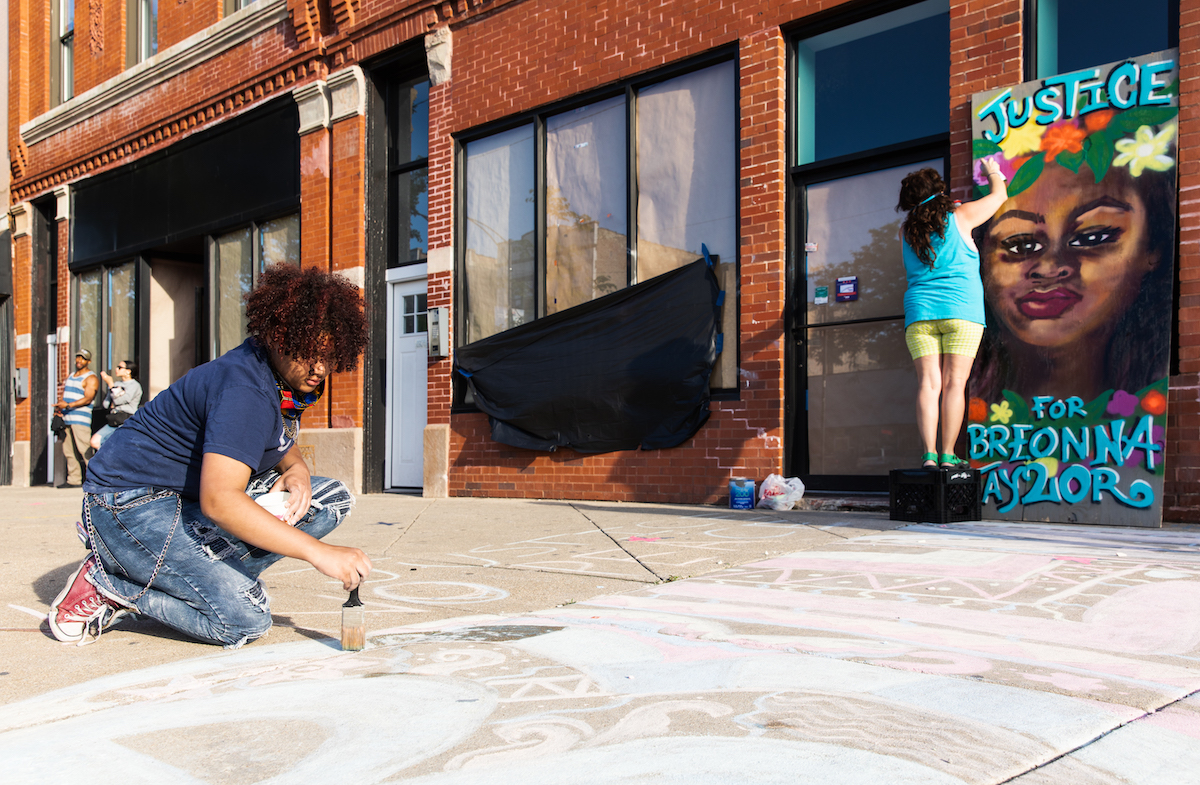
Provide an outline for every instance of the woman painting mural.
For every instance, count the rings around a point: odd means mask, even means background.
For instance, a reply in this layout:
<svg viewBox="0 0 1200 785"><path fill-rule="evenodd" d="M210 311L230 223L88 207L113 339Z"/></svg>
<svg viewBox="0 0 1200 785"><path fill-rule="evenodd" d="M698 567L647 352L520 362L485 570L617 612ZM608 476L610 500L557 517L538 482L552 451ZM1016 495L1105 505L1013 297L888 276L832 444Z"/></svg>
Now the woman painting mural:
<svg viewBox="0 0 1200 785"><path fill-rule="evenodd" d="M909 174L902 181L897 209L908 211L901 230L902 252L908 285L905 296L905 335L918 379L916 425L923 445L922 465L926 468L953 468L965 463L954 454L966 407L965 392L968 375L984 330L983 292L979 275L979 254L970 232L992 216L1006 198L1005 178L996 163L986 162L986 175L991 189L989 195L963 205L952 202L940 174L930 167ZM935 452L940 423L942 454Z"/></svg>
<svg viewBox="0 0 1200 785"><path fill-rule="evenodd" d="M1020 187L979 232L988 325L969 390L981 408L1002 400L1005 389L1027 401L1038 395L1091 402L1109 391L1139 392L1168 374L1175 213L1174 124L1139 125L1108 109L1050 125L1024 144L1040 148L1011 159L1004 155L992 156ZM1112 150L1102 156L1092 151L1105 144Z"/></svg>

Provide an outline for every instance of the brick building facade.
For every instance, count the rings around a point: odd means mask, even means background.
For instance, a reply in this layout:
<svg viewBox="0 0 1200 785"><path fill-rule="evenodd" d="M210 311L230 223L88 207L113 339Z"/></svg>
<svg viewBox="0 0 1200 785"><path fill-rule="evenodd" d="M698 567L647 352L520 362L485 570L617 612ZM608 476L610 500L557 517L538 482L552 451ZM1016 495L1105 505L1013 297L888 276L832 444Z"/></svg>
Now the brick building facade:
<svg viewBox="0 0 1200 785"><path fill-rule="evenodd" d="M858 177L940 159L956 196L970 192L971 95L1031 79L1048 41L1049 5L1026 0L961 0L914 2L538 0L329 0L190 1L158 7L156 53L135 52L147 3L97 0L74 8L73 95L63 93L61 19L53 4L10 3L9 151L11 155L16 367L30 368L30 395L15 402L16 483L46 481L46 401L82 341L104 343L102 367L112 367L120 350L138 355L153 393L236 338L234 278L224 274L242 248L244 277L277 259L343 272L364 287L372 318L371 346L359 372L335 376L319 411L306 414L303 448L317 472L343 477L365 492L416 486L431 494L721 503L731 476L803 475L812 489L879 490L887 469L912 463L908 421L843 423L852 396L858 409L888 409L877 390L912 372L906 355L898 359L818 359L812 348L826 326L830 350L856 330L895 349L891 312L821 323L806 274L803 204L811 211L821 189ZM604 110L624 132L590 138L596 149L622 142L608 163L624 192L625 221L593 219L594 229L624 236L630 284L643 279L671 230L645 203L729 234L721 266L731 270L724 375L714 387L710 419L691 439L672 449L586 455L567 450L539 454L492 441L487 417L471 406L447 356L401 366L400 351L420 350L427 310L446 309L457 343L492 316L467 298L483 251L533 237L529 265L532 298L526 305L510 270L508 305L494 317L508 326L548 313L548 261L547 179L560 176L547 160L569 113ZM1172 368L1164 516L1183 520L1200 506L1200 213L1192 196L1200 185L1197 46L1200 0L1149 4L1163 19L1137 51L1082 53L1101 63L1177 46L1181 52L1177 360ZM726 180L665 183L695 190L684 205L648 176L656 163L637 153L663 141L695 140L692 163L732 167ZM295 144L277 166L292 164L296 187L272 186L220 161ZM500 243L477 234L496 207L472 200L474 192L508 187L508 236ZM902 35L870 78L838 65L858 51L845 46ZM921 91L890 118L869 117L874 91L908 99L904 71L914 62ZM654 106L697 106L717 100L718 115L677 115L659 129L649 118ZM817 404L816 364L853 381L826 384ZM526 181L533 187L530 234L519 221ZM713 127L724 122L734 143L703 147ZM503 150L503 174L489 175L488 153ZM179 172L185 160L213 170L213 178ZM126 305L108 291L134 280ZM836 102L855 90L862 95L857 111ZM120 196L125 219L100 209ZM730 99L713 92L731 72ZM696 254L689 235L672 252ZM291 124L295 142L274 130Z"/></svg>

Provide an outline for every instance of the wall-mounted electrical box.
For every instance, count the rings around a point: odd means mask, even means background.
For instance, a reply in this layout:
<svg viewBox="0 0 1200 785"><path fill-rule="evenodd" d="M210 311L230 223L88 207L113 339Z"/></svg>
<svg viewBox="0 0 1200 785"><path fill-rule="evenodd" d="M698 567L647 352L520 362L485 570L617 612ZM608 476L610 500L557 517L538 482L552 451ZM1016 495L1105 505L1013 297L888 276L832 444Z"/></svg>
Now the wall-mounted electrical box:
<svg viewBox="0 0 1200 785"><path fill-rule="evenodd" d="M428 339L428 353L430 357L444 358L449 356L449 308L443 307L427 309Z"/></svg>
<svg viewBox="0 0 1200 785"><path fill-rule="evenodd" d="M18 399L29 398L29 368L16 368L13 375L14 391L14 397Z"/></svg>

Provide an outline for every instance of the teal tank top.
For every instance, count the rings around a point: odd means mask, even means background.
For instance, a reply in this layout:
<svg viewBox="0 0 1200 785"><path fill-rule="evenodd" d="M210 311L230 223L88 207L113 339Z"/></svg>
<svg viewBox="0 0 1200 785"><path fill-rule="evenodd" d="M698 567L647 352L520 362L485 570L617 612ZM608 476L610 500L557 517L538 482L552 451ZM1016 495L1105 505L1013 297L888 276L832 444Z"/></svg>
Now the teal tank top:
<svg viewBox="0 0 1200 785"><path fill-rule="evenodd" d="M934 264L932 268L923 263L906 240L902 240L902 252L908 286L904 299L906 328L914 322L930 320L959 319L985 325L986 321L978 251L965 240L958 228L955 216L953 212L948 214L943 238L935 235L930 239Z"/></svg>

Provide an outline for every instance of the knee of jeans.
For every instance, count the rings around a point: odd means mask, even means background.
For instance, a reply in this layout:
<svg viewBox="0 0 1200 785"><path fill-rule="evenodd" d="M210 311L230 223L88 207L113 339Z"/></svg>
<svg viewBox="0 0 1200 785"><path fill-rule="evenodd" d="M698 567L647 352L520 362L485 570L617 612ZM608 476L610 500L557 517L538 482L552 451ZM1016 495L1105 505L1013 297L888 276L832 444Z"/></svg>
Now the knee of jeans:
<svg viewBox="0 0 1200 785"><path fill-rule="evenodd" d="M313 479L313 499L309 515L310 519L325 519L325 525L315 527L327 532L338 526L349 514L355 502L354 497L344 483L334 479L319 477ZM313 534L319 537L324 535Z"/></svg>
<svg viewBox="0 0 1200 785"><path fill-rule="evenodd" d="M269 604L269 599L261 581L256 581L242 591L239 597L240 602L228 612L220 638L221 642L228 648L238 648L246 642L263 636L272 627L272 621Z"/></svg>

